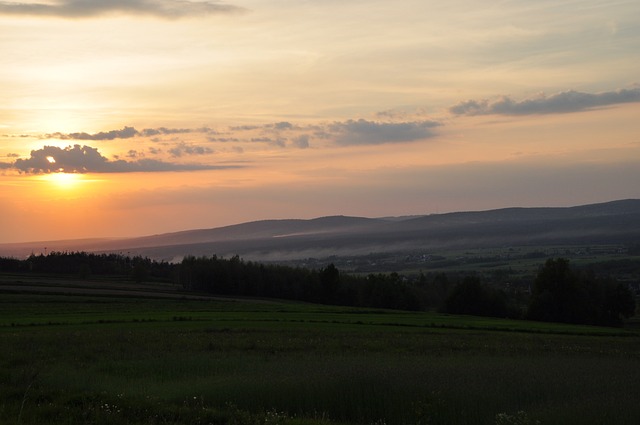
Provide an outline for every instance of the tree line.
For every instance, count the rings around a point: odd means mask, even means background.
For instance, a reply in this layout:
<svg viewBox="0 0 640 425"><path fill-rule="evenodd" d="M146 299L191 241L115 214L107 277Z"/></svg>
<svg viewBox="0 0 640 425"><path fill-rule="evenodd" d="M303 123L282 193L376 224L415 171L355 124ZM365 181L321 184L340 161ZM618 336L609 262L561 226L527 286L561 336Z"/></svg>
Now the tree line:
<svg viewBox="0 0 640 425"><path fill-rule="evenodd" d="M310 269L246 261L236 256L227 259L215 256L207 257L187 256L179 263L160 262L139 256L131 257L120 254L98 254L82 252L53 252L46 255L32 255L26 259L0 258L0 272L37 273L51 273L82 278L93 276L120 276L135 282L152 281L174 282L186 291L202 292L216 295L276 298L335 305L410 310L438 310L446 313L515 318L544 321L613 326L620 326L624 319L634 315L636 305L634 295L627 286L609 278L597 277L587 272L573 269L565 258L548 259L541 267L533 283L530 295L508 293L485 283L477 276L453 276L442 273L429 274L410 279L397 273L360 275L342 273L332 263L321 269Z"/></svg>
<svg viewBox="0 0 640 425"><path fill-rule="evenodd" d="M55 274L85 278L92 276L125 276L137 282L149 280L162 281L170 281L177 265L162 261L160 262L141 256L130 256L121 254L109 253L65 252L53 251L45 255L37 255L33 254L23 260L12 258L0 257L0 271L7 272L27 272L32 273Z"/></svg>

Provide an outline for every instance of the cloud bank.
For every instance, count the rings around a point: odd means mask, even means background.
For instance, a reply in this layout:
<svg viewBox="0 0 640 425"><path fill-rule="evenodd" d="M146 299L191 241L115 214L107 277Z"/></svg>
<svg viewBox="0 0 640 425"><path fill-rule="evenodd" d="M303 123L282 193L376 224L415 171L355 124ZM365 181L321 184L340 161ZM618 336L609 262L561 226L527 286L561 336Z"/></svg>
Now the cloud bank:
<svg viewBox="0 0 640 425"><path fill-rule="evenodd" d="M139 130L128 125L120 129L100 132L91 134L84 132L63 133L59 132L47 134L40 137L46 139L104 141L163 135L171 135L193 133L203 133L208 135L207 139L211 142L262 143L280 148L288 147L304 149L311 147L312 136L340 146L371 145L418 141L436 136L434 128L443 124L436 121L426 120L417 120L401 122L389 122L349 119L351 120L305 126L299 126L285 121L258 125L229 126L226 131L219 132L207 127L199 128L179 128L175 129L163 127ZM182 142L168 152L176 158L185 155L201 155L213 153L213 150L207 147L193 145Z"/></svg>
<svg viewBox="0 0 640 425"><path fill-rule="evenodd" d="M213 2L201 2L181 0L62 0L52 3L0 2L0 15L25 16L36 16L75 19L84 18L91 18L108 15L141 15L169 19L175 19L187 17L197 17L215 14L222 14L243 11L240 7Z"/></svg>
<svg viewBox="0 0 640 425"><path fill-rule="evenodd" d="M506 96L501 97L494 100L485 99L479 100L469 100L456 104L448 109L453 115L486 115L490 114L513 115L547 114L576 112L594 108L624 103L640 102L640 88L635 88L597 93L588 93L573 91L567 91L547 96L543 94L539 97L520 101L516 101Z"/></svg>
<svg viewBox="0 0 640 425"><path fill-rule="evenodd" d="M328 131L334 134L336 143L341 146L362 145L375 145L387 143L406 142L419 140L432 137L436 134L431 130L441 124L435 121L424 121L393 123L377 122L360 119L356 121L350 120L343 122L337 122L329 126Z"/></svg>
<svg viewBox="0 0 640 425"><path fill-rule="evenodd" d="M13 166L22 173L35 174L44 174L60 172L73 173L113 173L146 172L183 171L208 170L227 168L236 168L229 166L216 166L200 164L179 164L149 159L142 159L134 161L128 161L120 159L110 160L103 156L97 149L86 145L82 146L76 144L63 149L55 146L46 146L38 150L32 150L29 159L17 159Z"/></svg>

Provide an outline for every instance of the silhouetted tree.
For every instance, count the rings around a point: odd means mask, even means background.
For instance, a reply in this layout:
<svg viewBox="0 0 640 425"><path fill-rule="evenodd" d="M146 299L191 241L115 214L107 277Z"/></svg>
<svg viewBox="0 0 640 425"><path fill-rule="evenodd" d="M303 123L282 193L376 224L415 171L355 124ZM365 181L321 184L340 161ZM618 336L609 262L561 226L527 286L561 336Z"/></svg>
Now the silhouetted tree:
<svg viewBox="0 0 640 425"><path fill-rule="evenodd" d="M532 296L527 313L527 317L534 320L576 323L581 323L578 319L580 309L584 308L583 297L579 290L578 275L569 268L569 260L562 258L556 259L548 259L535 278Z"/></svg>

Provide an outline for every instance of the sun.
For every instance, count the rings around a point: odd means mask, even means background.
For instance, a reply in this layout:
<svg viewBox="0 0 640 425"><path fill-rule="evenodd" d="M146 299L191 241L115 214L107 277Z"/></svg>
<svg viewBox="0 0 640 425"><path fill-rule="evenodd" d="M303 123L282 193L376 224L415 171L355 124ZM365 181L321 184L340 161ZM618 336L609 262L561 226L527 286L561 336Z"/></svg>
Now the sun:
<svg viewBox="0 0 640 425"><path fill-rule="evenodd" d="M43 179L54 185L59 189L64 189L66 190L75 188L82 180L82 175L75 173L55 172L57 173L51 173L44 176L43 175Z"/></svg>

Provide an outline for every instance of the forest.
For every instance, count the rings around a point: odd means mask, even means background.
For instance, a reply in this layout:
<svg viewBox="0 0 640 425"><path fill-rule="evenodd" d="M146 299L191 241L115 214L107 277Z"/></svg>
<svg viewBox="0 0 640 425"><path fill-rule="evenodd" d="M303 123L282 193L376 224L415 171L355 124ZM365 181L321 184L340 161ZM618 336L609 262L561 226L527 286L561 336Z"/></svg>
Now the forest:
<svg viewBox="0 0 640 425"><path fill-rule="evenodd" d="M381 308L414 311L436 311L447 313L593 325L622 326L624 320L634 315L636 306L635 296L628 286L609 277L574 268L566 258L551 258L541 265L530 290L518 289L507 291L485 282L478 275L470 274L422 273L412 278L396 273L380 273L364 275L343 273L332 263L317 269L312 269L246 261L237 256L226 259L215 256L205 257L187 256L179 263L160 262L139 256L131 257L120 254L101 254L82 252L52 252L45 255L32 255L24 260L0 257L0 273L56 274L84 279L102 277L116 277L134 282L169 282L180 286L186 292L204 293L214 295L291 300L330 305Z"/></svg>

